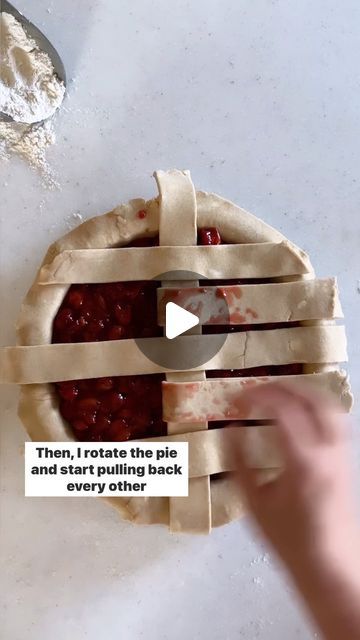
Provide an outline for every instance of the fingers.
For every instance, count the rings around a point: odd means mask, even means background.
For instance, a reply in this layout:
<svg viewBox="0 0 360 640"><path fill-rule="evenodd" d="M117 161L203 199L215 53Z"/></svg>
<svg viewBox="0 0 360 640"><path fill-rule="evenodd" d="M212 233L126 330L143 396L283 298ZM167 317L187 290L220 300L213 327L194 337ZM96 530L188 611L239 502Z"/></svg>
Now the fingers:
<svg viewBox="0 0 360 640"><path fill-rule="evenodd" d="M310 418L302 403L294 397L294 393L289 393L288 389L278 384L270 384L250 388L245 392L248 402L265 410L269 416L273 417L277 424L276 434L281 448L286 459L293 461L298 455L299 450L303 444L309 445L314 442L313 426Z"/></svg>
<svg viewBox="0 0 360 640"><path fill-rule="evenodd" d="M339 409L332 399L301 386L296 387L279 383L270 383L270 384L249 388L244 393L245 401L252 405L259 406L266 410L278 423L278 435L286 451L291 455L304 445L316 444L320 441L325 443L333 441L336 437L343 438L342 427L344 422L338 413Z"/></svg>
<svg viewBox="0 0 360 640"><path fill-rule="evenodd" d="M237 477L244 496L246 499L249 509L258 521L264 508L268 508L276 499L277 494L279 487L279 478L282 472L278 469L260 471L249 467L246 458L245 450L243 447L243 438L239 437L244 427L238 426L236 424L228 425L233 427L232 450L235 456L236 466L235 474Z"/></svg>
<svg viewBox="0 0 360 640"><path fill-rule="evenodd" d="M292 386L284 385L284 387L297 403L302 403L303 407L310 417L313 435L319 437L323 443L331 443L337 440L345 438L345 428L347 425L344 412L340 404L336 401L334 397L322 390L315 390L308 387L307 385L297 384L296 388Z"/></svg>
<svg viewBox="0 0 360 640"><path fill-rule="evenodd" d="M244 402L251 407L260 407L268 416L273 416L276 423L276 434L285 466L282 478L286 478L287 483L292 476L301 478L309 463L313 464L314 454L319 446L340 443L344 441L346 432L344 427L346 423L338 408L332 399L303 387L296 387L286 384L271 383L247 388L242 394ZM284 486L284 482L280 483L276 480L264 488L259 488L256 470L248 468L246 456L246 450L242 443L241 432L242 427L235 427L232 445L235 453L239 480L247 496L251 507L256 511L258 504L262 503L265 492L274 496L279 487ZM291 476L285 476L288 468Z"/></svg>

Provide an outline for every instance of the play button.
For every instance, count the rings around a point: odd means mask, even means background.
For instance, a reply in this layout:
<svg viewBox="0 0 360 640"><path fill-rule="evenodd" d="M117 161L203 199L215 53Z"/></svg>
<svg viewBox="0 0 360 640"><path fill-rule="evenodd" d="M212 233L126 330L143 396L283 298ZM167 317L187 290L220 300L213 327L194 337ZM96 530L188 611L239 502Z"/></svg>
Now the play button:
<svg viewBox="0 0 360 640"><path fill-rule="evenodd" d="M155 364L170 370L179 371L190 370L201 366L211 360L225 344L228 333L218 326L202 326L198 333L193 334L188 330L200 324L201 308L207 317L216 317L220 314L224 321L224 325L229 324L229 311L227 305L226 298L219 298L215 296L208 298L205 309L196 297L187 301L185 294L187 286L194 287L200 286L200 293L204 292L207 280L202 274L181 270L158 274L154 279L158 284L159 288L164 287L170 288L167 298L163 298L163 306L158 307L159 336L155 337L135 338L135 342L140 351ZM171 288L176 292L184 289L184 297L171 298ZM176 299L179 304L174 303L172 299ZM209 282L209 287L213 283Z"/></svg>
<svg viewBox="0 0 360 640"><path fill-rule="evenodd" d="M166 304L166 337L171 340L179 336L199 324L199 318L195 315L184 309L175 303L170 302Z"/></svg>

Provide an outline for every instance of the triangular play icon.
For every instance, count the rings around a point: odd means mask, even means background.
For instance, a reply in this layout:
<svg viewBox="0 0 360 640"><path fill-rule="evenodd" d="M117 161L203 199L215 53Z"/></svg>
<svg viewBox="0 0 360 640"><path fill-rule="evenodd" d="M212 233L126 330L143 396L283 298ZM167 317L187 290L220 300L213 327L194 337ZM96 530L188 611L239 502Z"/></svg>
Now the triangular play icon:
<svg viewBox="0 0 360 640"><path fill-rule="evenodd" d="M184 333L193 327L199 324L199 318L195 315L186 310L174 303L170 302L166 304L166 337L171 340Z"/></svg>

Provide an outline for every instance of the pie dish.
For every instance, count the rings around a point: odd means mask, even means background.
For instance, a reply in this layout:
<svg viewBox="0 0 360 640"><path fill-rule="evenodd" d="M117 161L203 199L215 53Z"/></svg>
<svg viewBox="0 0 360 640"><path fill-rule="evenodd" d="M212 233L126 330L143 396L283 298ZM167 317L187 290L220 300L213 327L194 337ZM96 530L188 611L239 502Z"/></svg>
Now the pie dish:
<svg viewBox="0 0 360 640"><path fill-rule="evenodd" d="M251 465L258 470L260 480L274 474L282 465L272 437L271 416L254 410L250 415L241 404L242 387L280 378L290 384L306 384L335 393L345 411L351 410L352 398L346 373L338 365L347 360L345 328L335 323L342 315L335 278L316 279L308 256L276 230L234 204L214 194L196 192L188 171L155 172L160 196L147 202L137 198L107 214L88 220L56 242L49 249L22 307L17 328L19 346L3 348L0 355L0 381L21 384L19 414L31 438L36 441L119 441L150 438L189 441L189 498L108 498L125 518L137 523L168 525L171 531L205 533L243 515L243 504L233 478L234 462L228 447L230 437L242 438ZM208 340L215 334L228 334L220 352L204 364L188 371L170 370L148 360L137 347L136 338L163 341L164 308L169 300L199 315L201 327L181 338L184 347ZM203 281L193 279L175 280L167 275L176 269L203 275ZM227 302L228 314L210 312L217 300ZM229 429L222 428L235 419L239 423Z"/></svg>

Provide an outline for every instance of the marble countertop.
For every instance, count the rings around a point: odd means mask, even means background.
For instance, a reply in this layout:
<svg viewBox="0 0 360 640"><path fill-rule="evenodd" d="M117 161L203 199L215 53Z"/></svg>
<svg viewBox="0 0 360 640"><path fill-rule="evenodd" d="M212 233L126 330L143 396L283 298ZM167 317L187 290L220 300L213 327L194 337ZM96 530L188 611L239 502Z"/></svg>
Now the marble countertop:
<svg viewBox="0 0 360 640"><path fill-rule="evenodd" d="M353 65L359 54L360 4L354 0L323 0L294 3L290 0L209 0L137 1L93 0L86 2L43 0L32 3L18 0L16 4L48 34L63 56L69 79L68 98L56 118L57 143L47 153L61 188L46 190L39 176L18 158L0 165L1 211L1 344L11 344L14 339L14 324L21 300L48 245L80 221L136 196L150 197L156 192L151 174L155 168L190 168L196 186L225 196L264 219L310 253L318 276L338 275L349 340L350 371L355 396L360 397L359 337L360 269L359 163L360 103L359 81ZM102 501L91 499L24 499L23 494L23 449L25 434L16 416L17 391L9 387L1 389L1 560L5 586L1 606L1 624L6 640L96 640L100 637L157 640L307 639L315 637L277 565L246 522L230 524L205 538L171 536L160 527L142 528L124 522ZM360 438L354 434L354 454L359 461Z"/></svg>

